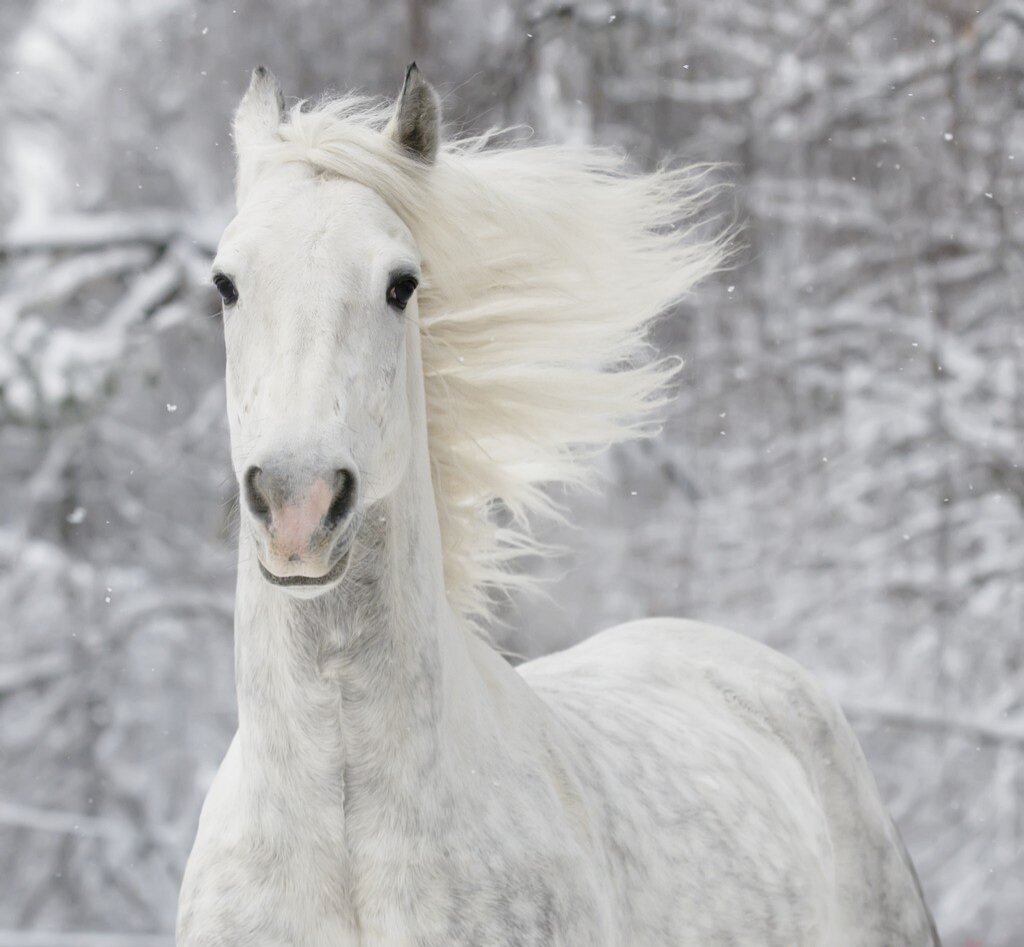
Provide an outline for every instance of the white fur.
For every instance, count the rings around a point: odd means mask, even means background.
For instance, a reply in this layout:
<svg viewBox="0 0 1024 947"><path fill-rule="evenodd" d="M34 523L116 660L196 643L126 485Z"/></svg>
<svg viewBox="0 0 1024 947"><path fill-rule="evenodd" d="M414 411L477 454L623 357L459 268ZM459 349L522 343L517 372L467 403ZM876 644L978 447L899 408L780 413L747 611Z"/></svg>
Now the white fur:
<svg viewBox="0 0 1024 947"><path fill-rule="evenodd" d="M477 143L444 146L436 164L417 162L383 132L385 113L350 99L279 121L275 85L261 75L238 112L239 212L223 239L215 267L235 277L240 300L225 316L233 461L238 475L270 451L300 464L346 462L364 485L348 570L336 585L301 597L262 579L252 521L242 513L236 621L239 729L208 796L181 890L178 947L226 945L309 947L513 947L924 947L936 942L911 868L845 720L800 668L767 649L723 631L664 618L625 626L515 671L471 630L486 612L488 587L510 583L505 557L531 546L526 515L552 512L540 484L579 481L587 452L634 434L672 369L644 359L646 323L716 262L715 248L691 244L665 224L687 213L683 176L629 176L611 155L546 148L490 152ZM420 268L424 281L403 316L385 305L386 274L397 264ZM497 499L516 517L511 532L490 519Z"/></svg>

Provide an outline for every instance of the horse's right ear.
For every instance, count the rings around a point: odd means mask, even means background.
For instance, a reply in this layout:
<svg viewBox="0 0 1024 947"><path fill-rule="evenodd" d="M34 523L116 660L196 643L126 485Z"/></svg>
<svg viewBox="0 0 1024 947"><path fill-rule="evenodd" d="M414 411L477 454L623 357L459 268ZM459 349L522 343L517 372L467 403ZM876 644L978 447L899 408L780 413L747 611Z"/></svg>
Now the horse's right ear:
<svg viewBox="0 0 1024 947"><path fill-rule="evenodd" d="M259 145L271 142L278 127L284 120L284 98L277 80L265 66L259 66L253 71L249 86L236 111L233 124L233 134L237 161L236 196L239 201L256 176L259 168Z"/></svg>

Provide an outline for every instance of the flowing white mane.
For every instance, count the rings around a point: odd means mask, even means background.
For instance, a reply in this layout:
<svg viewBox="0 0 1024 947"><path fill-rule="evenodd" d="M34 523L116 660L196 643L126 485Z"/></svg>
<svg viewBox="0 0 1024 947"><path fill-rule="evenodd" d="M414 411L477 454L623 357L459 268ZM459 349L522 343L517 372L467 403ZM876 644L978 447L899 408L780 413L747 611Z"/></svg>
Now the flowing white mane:
<svg viewBox="0 0 1024 947"><path fill-rule="evenodd" d="M498 592L529 583L509 567L519 555L546 551L531 533L531 521L560 515L547 490L554 484L586 483L594 455L612 444L650 432L652 412L662 404L678 363L655 357L646 338L651 322L723 261L725 238L702 242L693 235L693 217L709 195L699 170L661 170L648 174L632 173L622 155L606 150L545 146L496 146L492 135L448 142L430 167L404 153L382 131L390 114L387 106L350 96L307 110L295 107L262 158L268 162L300 162L365 184L384 198L409 227L424 256L419 303L432 472L444 548L446 584L451 605L475 624L486 620Z"/></svg>

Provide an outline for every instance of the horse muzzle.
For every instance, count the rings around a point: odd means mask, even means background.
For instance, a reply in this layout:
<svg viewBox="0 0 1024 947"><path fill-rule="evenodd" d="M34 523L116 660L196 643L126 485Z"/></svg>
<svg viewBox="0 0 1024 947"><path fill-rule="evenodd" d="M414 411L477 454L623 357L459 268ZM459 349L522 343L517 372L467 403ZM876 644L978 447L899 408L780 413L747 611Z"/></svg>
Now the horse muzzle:
<svg viewBox="0 0 1024 947"><path fill-rule="evenodd" d="M254 535L261 572L268 582L282 587L313 587L330 585L342 576L347 565L354 535L355 513L359 493L358 478L352 465L338 465L326 472L311 475L279 465L265 463L247 468L242 483L243 500Z"/></svg>

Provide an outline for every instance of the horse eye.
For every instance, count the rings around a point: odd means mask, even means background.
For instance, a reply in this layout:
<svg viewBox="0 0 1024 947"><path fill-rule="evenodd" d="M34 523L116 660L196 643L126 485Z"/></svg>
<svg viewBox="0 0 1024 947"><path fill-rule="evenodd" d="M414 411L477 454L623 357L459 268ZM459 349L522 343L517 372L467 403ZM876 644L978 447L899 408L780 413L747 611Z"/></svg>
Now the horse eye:
<svg viewBox="0 0 1024 947"><path fill-rule="evenodd" d="M218 273L213 278L213 283L221 296L225 306L232 306L238 299L238 291L233 281L228 277L222 273Z"/></svg>
<svg viewBox="0 0 1024 947"><path fill-rule="evenodd" d="M405 309L418 284L414 276L405 275L393 278L387 293L387 300L389 304L401 311Z"/></svg>

